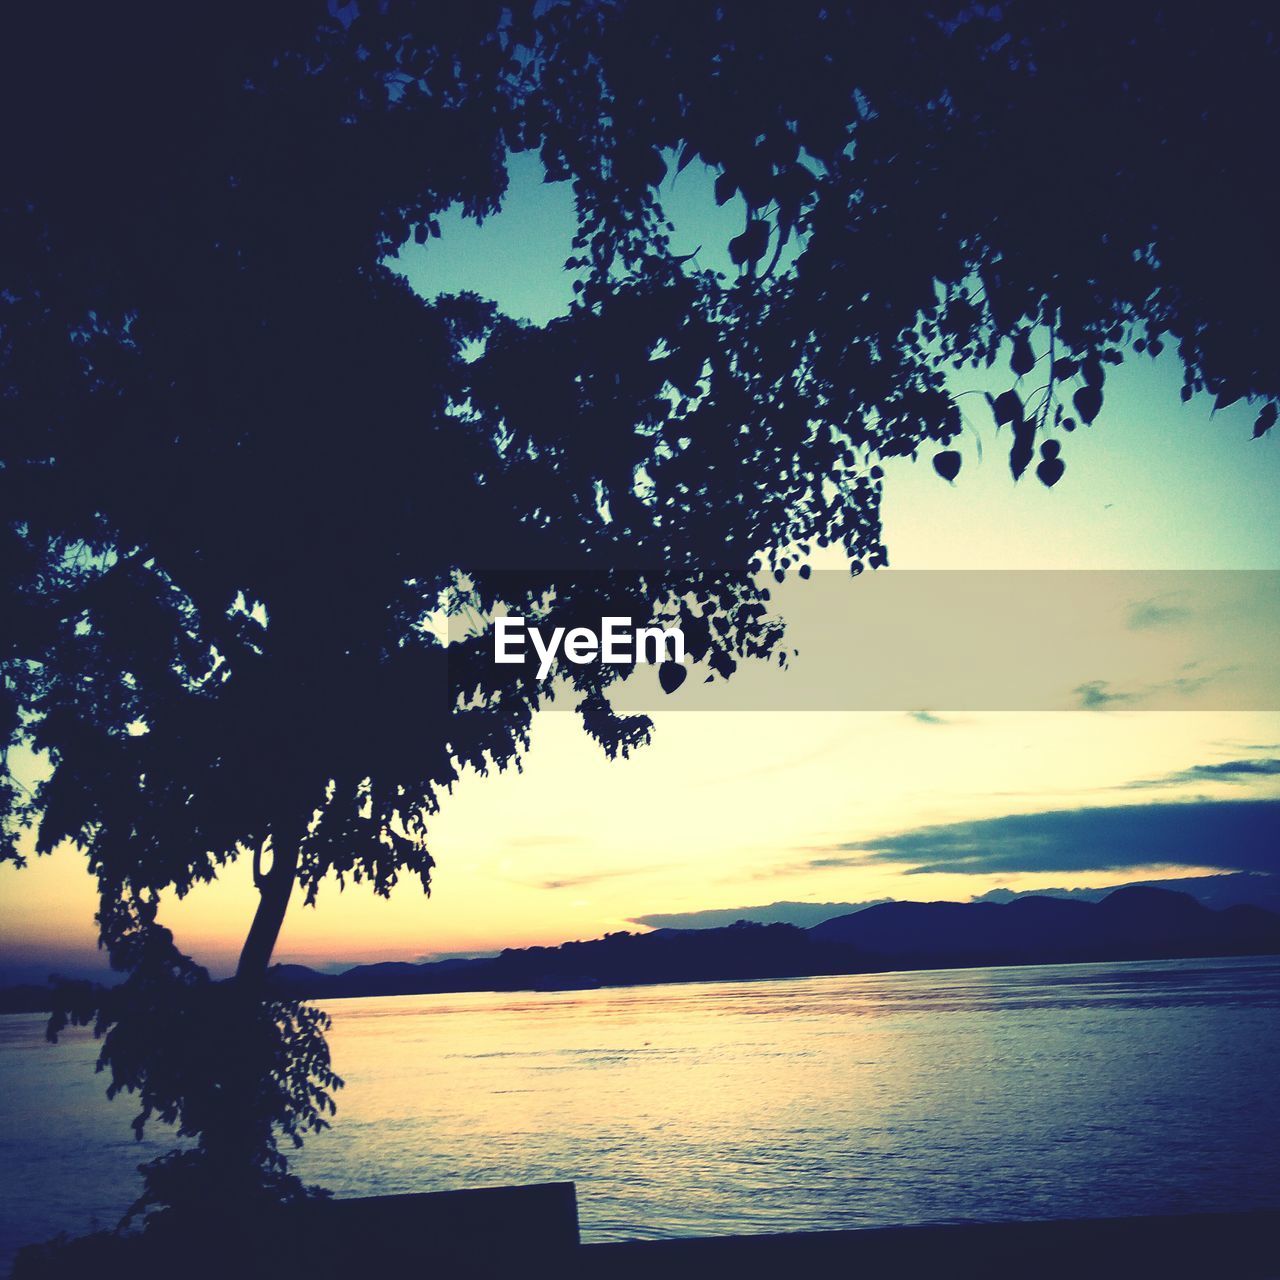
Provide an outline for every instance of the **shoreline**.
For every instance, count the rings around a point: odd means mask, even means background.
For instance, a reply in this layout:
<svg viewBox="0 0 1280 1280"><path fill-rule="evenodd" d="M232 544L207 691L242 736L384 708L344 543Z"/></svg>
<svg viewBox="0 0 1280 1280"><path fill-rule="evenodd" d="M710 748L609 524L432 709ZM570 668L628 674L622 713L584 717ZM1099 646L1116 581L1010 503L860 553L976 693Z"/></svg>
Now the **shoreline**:
<svg viewBox="0 0 1280 1280"><path fill-rule="evenodd" d="M951 973L1019 969L1059 969L1112 964L1137 965L1200 961L1280 960L1280 951L1265 951L1127 956L1104 956L1080 959L962 963L871 968L845 971L687 977L572 985L455 988L435 990L302 995L294 997L306 1003L326 1005L337 1002L374 999L407 999L459 995L547 995L663 987L681 987L729 983L746 984L799 981L826 978L867 978L917 973ZM51 1004L16 1008L3 1008L6 991L52 991L52 988L30 988L22 983L10 988L0 987L0 1017L51 1013Z"/></svg>
<svg viewBox="0 0 1280 1280"><path fill-rule="evenodd" d="M189 1259L188 1274L218 1276L234 1273L248 1280L292 1274L346 1280L352 1274L416 1274L425 1262L440 1274L481 1280L520 1274L582 1280L606 1275L612 1280L705 1280L706 1275L774 1276L798 1269L865 1276L1058 1277L1266 1277L1280 1274L1280 1207L1241 1211L1077 1219L913 1224L865 1228L581 1243L575 1183L563 1182L311 1202L245 1220L164 1225L145 1235L79 1237L58 1249L30 1248L14 1273L17 1280L70 1280L105 1269L147 1280L171 1274L176 1249Z"/></svg>
<svg viewBox="0 0 1280 1280"><path fill-rule="evenodd" d="M606 1275L612 1280L649 1280L656 1273L670 1280L725 1274L785 1274L783 1268L839 1267L845 1274L871 1276L1077 1277L1132 1276L1262 1277L1280 1275L1280 1209L1225 1213L1185 1214L1114 1218L924 1224L842 1230L644 1241L580 1245L579 1277Z"/></svg>

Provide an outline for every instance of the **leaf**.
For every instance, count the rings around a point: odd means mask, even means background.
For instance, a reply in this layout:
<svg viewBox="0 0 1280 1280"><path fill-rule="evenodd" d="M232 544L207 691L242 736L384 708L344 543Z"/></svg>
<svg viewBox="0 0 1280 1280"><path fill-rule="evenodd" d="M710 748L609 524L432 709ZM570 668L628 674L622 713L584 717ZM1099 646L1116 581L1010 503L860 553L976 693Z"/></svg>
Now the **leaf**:
<svg viewBox="0 0 1280 1280"><path fill-rule="evenodd" d="M732 197L736 190L736 184L727 173L722 173L717 177L714 187L715 200L718 205L723 205Z"/></svg>
<svg viewBox="0 0 1280 1280"><path fill-rule="evenodd" d="M737 265L755 262L763 258L768 248L769 234L769 225L763 220L753 218L743 233L730 241L728 247L731 260Z"/></svg>
<svg viewBox="0 0 1280 1280"><path fill-rule="evenodd" d="M1012 473L1015 480L1019 479L1030 463L1033 455L1035 431L1034 423L1019 419L1014 425L1014 440L1010 455L1010 464Z"/></svg>
<svg viewBox="0 0 1280 1280"><path fill-rule="evenodd" d="M1275 402L1271 402L1263 407L1255 422L1252 435L1255 439L1260 437L1270 430L1277 420L1277 406Z"/></svg>
<svg viewBox="0 0 1280 1280"><path fill-rule="evenodd" d="M962 463L962 456L957 450L946 450L936 454L932 460L934 468L938 475L949 482L953 482L960 471Z"/></svg>
<svg viewBox="0 0 1280 1280"><path fill-rule="evenodd" d="M1011 369L1017 376L1022 376L1028 373L1034 368L1035 358L1029 338L1025 333L1020 333L1014 340L1013 349L1010 362Z"/></svg>
<svg viewBox="0 0 1280 1280"><path fill-rule="evenodd" d="M1037 467L1036 472L1037 476L1045 486L1051 488L1061 479L1065 469L1065 464L1057 456L1044 458Z"/></svg>
<svg viewBox="0 0 1280 1280"><path fill-rule="evenodd" d="M1094 421L1101 409L1103 400L1102 391L1097 387L1090 384L1077 390L1073 397L1073 404L1081 420L1087 425Z"/></svg>
<svg viewBox="0 0 1280 1280"><path fill-rule="evenodd" d="M650 148L642 157L641 168L646 183L651 186L658 187L666 177L668 170L668 165L660 150L656 148Z"/></svg>
<svg viewBox="0 0 1280 1280"><path fill-rule="evenodd" d="M691 143L686 143L680 155L677 166L677 173L682 172L689 164L697 153L695 146Z"/></svg>
<svg viewBox="0 0 1280 1280"><path fill-rule="evenodd" d="M660 684L664 692L669 695L674 693L684 682L687 677L687 670L684 665L673 661L666 661L659 666L658 675Z"/></svg>
<svg viewBox="0 0 1280 1280"><path fill-rule="evenodd" d="M992 406L997 426L1019 421L1023 416L1023 406L1020 398L1014 390L1010 389L997 396L993 402Z"/></svg>
<svg viewBox="0 0 1280 1280"><path fill-rule="evenodd" d="M1079 367L1076 361L1068 357L1060 357L1052 363L1052 374L1055 380L1064 380L1075 375Z"/></svg>
<svg viewBox="0 0 1280 1280"><path fill-rule="evenodd" d="M1101 388L1103 384L1105 375L1101 360L1094 355L1082 361L1081 372L1087 387Z"/></svg>

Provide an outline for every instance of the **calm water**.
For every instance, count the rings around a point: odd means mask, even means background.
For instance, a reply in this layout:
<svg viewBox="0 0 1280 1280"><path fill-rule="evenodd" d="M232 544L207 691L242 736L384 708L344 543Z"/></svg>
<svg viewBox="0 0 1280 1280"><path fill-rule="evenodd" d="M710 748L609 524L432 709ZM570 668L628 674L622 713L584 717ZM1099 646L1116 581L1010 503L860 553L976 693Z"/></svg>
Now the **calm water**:
<svg viewBox="0 0 1280 1280"><path fill-rule="evenodd" d="M301 1175L349 1195L562 1179L577 1181L585 1239L844 1227L946 1220L1060 1217L1274 1206L1280 1203L1280 1108L1274 1087L1280 1055L1280 960L1245 959L971 970L656 987L576 993L469 994L334 1001L332 1043L337 1070L347 1079L334 1129L308 1145L296 1164ZM40 1017L0 1017L0 1264L23 1241L113 1222L132 1197L137 1163L164 1149L163 1133L140 1147L130 1136L128 1100L106 1103L87 1037L46 1046Z"/></svg>

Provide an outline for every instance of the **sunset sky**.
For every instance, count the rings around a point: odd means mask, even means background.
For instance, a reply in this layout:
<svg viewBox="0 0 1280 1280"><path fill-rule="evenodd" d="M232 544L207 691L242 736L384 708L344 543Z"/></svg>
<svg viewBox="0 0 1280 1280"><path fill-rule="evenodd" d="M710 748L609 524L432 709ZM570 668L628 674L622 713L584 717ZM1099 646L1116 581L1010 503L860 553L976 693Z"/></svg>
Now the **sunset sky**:
<svg viewBox="0 0 1280 1280"><path fill-rule="evenodd" d="M1224 867L1273 868L1274 853L1250 846L1226 806L1204 804L1199 827L1168 820L1170 801L1280 799L1280 714L1275 711L1150 711L1106 707L1059 712L945 712L917 706L882 712L658 712L654 743L627 762L609 763L567 713L541 715L523 772L463 780L434 823L435 892L429 900L407 882L387 902L359 886L323 891L317 910L293 903L276 959L322 965L415 958L597 936L643 915L798 900L853 902L882 897L963 899L995 887L1098 885ZM1066 478L1051 492L1029 478L1016 486L982 400L966 397L965 467L954 486L940 480L925 459L888 466L885 536L894 569L1280 569L1280 454L1275 437L1250 440L1251 412L1243 404L1217 414L1203 397L1180 403L1176 360L1169 357L1112 372L1100 422L1065 439ZM404 251L398 265L423 294L471 288L538 322L566 307L569 287L560 269L572 232L568 189L540 184L529 160L516 164L507 209L481 229L455 218L437 243ZM20 870L0 867L0 981L39 980L52 968L76 972L96 966L93 886L76 851L63 849ZM232 965L255 904L248 865L237 865L221 881L162 912L185 948L220 973ZM741 216L712 207L691 169L668 192L678 225L677 252L723 241L717 219ZM936 848L982 849L957 868L911 875ZM1016 829L965 825L1010 815L1039 815ZM1082 826L1053 815L1080 809L1095 810ZM1145 806L1146 828L1115 809Z"/></svg>

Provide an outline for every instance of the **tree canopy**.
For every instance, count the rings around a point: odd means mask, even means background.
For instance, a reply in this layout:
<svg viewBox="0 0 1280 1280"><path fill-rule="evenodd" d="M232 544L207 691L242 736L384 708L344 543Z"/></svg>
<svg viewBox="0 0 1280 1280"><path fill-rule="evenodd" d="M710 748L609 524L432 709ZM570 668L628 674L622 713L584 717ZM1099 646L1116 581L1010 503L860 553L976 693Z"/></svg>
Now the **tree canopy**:
<svg viewBox="0 0 1280 1280"><path fill-rule="evenodd" d="M854 571L887 563L879 516L883 458L924 452L947 479L963 465L962 421L947 375L984 368L1013 473L1055 485L1071 461L1067 434L1103 413L1106 368L1133 354L1176 349L1190 395L1257 402L1259 436L1276 421L1280 197L1269 152L1280 50L1267 6L1072 3L725 5L694 0L549 3L221 5L199 11L153 1L133 6L23 6L9 15L0 75L12 132L0 205L0 578L5 857L76 842L99 881L101 939L130 981L114 998L79 992L76 1017L99 1016L114 1073L196 1134L209 1129L185 1070L159 1074L126 1046L122 1011L165 1027L166 982L207 987L156 921L160 894L183 894L239 857L252 858L263 899L240 965L245 982L261 980L295 882L312 901L327 875L369 880L383 894L405 875L430 886L429 819L461 771L517 764L550 685L525 667L494 667L481 635L445 646L433 620L502 603L558 624L609 610L683 617L692 655L727 678L739 660L778 652L766 575L802 567L816 547L839 547ZM536 152L549 180L572 183L577 219L569 313L535 326L472 294L419 297L386 264L404 242L435 240L450 208L481 218L501 208L511 154ZM713 172L715 199L741 213L724 276L673 250L663 192L690 165ZM321 1121L331 1080L318 1025L283 1003L271 1016L295 1038L305 1081L264 1103L263 1115ZM612 756L645 742L650 722L612 711L608 688L626 669L587 665L572 676L584 726ZM33 752L44 764L29 790L20 761Z"/></svg>

